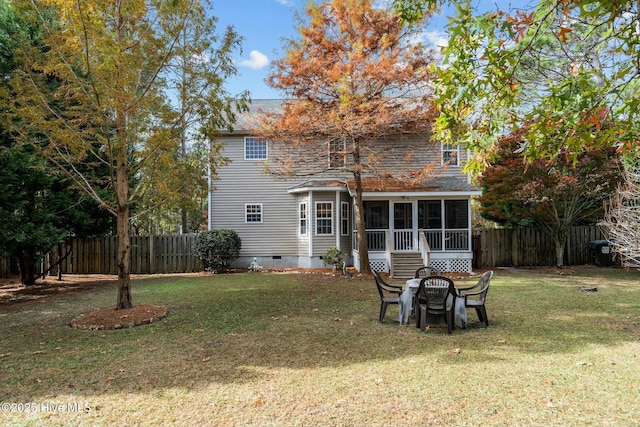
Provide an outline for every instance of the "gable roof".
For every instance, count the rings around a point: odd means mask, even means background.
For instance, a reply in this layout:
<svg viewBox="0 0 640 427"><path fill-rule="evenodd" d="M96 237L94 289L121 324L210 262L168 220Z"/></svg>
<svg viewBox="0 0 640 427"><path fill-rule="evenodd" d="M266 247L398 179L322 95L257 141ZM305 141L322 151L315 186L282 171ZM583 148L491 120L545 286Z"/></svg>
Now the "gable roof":
<svg viewBox="0 0 640 427"><path fill-rule="evenodd" d="M281 112L282 110L283 99L256 99L250 101L247 106L249 110L247 112L239 113L237 116L236 122L234 126L234 133L249 133L255 129L257 124L256 120L260 112Z"/></svg>

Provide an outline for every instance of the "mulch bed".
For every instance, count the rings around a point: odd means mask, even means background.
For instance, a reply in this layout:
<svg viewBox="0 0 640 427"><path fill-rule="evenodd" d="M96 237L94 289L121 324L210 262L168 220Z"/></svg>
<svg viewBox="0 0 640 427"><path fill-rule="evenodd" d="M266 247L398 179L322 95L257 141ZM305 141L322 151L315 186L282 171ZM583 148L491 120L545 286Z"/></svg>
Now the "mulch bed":
<svg viewBox="0 0 640 427"><path fill-rule="evenodd" d="M70 326L73 328L94 330L119 329L152 323L165 317L168 313L167 308L151 304L139 304L130 309L115 310L115 308L111 308L101 309L81 316L71 321Z"/></svg>
<svg viewBox="0 0 640 427"><path fill-rule="evenodd" d="M39 279L36 285L26 287L20 283L19 278L15 277L8 279L0 279L0 311L21 307L53 300L107 286L115 286L117 282L117 276L99 275L65 275L61 281L51 277L44 280ZM119 329L147 324L166 317L167 313L167 308L149 304L139 304L130 309L122 310L116 310L112 307L97 310L78 317L71 322L70 326L74 328L93 330Z"/></svg>

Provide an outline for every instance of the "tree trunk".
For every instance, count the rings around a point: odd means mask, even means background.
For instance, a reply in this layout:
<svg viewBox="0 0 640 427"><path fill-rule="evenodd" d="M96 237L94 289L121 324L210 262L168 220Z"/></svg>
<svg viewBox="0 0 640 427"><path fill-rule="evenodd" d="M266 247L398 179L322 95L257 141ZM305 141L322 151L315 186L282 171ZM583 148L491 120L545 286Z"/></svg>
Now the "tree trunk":
<svg viewBox="0 0 640 427"><path fill-rule="evenodd" d="M355 200L355 215L357 235L357 242L360 264L360 272L370 272L370 266L366 231L364 217L363 198L362 177L360 169L360 157L359 148L354 140L353 145L354 164Z"/></svg>
<svg viewBox="0 0 640 427"><path fill-rule="evenodd" d="M18 263L21 281L22 284L26 286L31 286L35 284L36 280L34 265L32 257L22 254L18 256Z"/></svg>
<svg viewBox="0 0 640 427"><path fill-rule="evenodd" d="M564 233L560 233L553 236L553 241L555 246L556 268L563 268L564 266L563 260L564 256L564 251L567 238Z"/></svg>
<svg viewBox="0 0 640 427"><path fill-rule="evenodd" d="M129 212L128 205L118 208L117 223L118 245L118 256L117 260L118 272L118 293L116 310L132 308L132 304L130 288L130 246L129 223ZM118 183L119 188L122 184Z"/></svg>
<svg viewBox="0 0 640 427"><path fill-rule="evenodd" d="M116 173L117 177L116 181L117 211L117 225L118 247L117 259L118 279L118 293L116 310L132 308L132 304L130 288L130 224L128 193L128 155L125 126L126 126L126 119L123 113L119 112L116 120L119 140L119 144L116 162Z"/></svg>
<svg viewBox="0 0 640 427"><path fill-rule="evenodd" d="M118 286L118 293L116 310L132 308L132 304L130 288L130 221L128 183L129 145L130 147L126 108L125 104L121 104L116 108L115 115L116 153L116 186L118 250L117 254ZM120 8L117 13L116 24L117 31L116 38L118 44L125 43L124 27ZM127 93L126 88L117 88L117 92ZM122 4L118 4L118 8L123 7ZM120 78L116 80L120 82L124 80Z"/></svg>
<svg viewBox="0 0 640 427"><path fill-rule="evenodd" d="M188 213L186 209L182 208L181 211L181 233L183 234L187 234L189 233L188 220Z"/></svg>

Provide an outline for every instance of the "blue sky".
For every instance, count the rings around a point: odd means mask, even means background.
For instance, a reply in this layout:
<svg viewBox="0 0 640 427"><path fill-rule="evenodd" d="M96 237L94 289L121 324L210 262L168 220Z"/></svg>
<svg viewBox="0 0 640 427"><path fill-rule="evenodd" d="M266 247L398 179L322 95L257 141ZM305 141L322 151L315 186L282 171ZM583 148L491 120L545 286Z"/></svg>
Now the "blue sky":
<svg viewBox="0 0 640 427"><path fill-rule="evenodd" d="M276 55L275 50L283 52L282 37L291 38L296 34L294 27L295 22L294 18L296 10L301 12L305 0L216 0L214 4L213 14L219 19L218 24L220 29L232 24L237 33L244 37L242 55L237 53L234 59L239 71L239 77L232 79L226 87L232 95L248 89L253 99L274 98L281 98L282 95L268 87L264 81L269 73L269 63L281 55Z"/></svg>
<svg viewBox="0 0 640 427"><path fill-rule="evenodd" d="M232 25L237 33L244 37L242 54L237 53L234 58L239 71L239 76L229 81L227 85L228 91L232 94L236 94L244 90L249 90L253 99L281 99L284 95L268 87L263 80L269 75L270 69L269 65L271 61L283 55L283 38L290 38L298 36L295 30L295 13L303 14L304 0L214 0L213 15L217 16L220 31L228 25ZM443 30L446 19L442 17L433 17L425 37L433 43L440 44L446 40L446 36ZM486 2L488 7L495 7L495 3L488 0L479 0L480 5Z"/></svg>

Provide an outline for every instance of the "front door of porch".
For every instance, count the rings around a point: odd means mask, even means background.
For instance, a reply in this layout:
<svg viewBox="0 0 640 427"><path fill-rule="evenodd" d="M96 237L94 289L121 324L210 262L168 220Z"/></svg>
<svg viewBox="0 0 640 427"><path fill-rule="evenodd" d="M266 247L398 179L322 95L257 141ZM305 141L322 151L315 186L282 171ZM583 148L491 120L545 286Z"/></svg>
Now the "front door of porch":
<svg viewBox="0 0 640 427"><path fill-rule="evenodd" d="M416 201L404 202L393 202L393 207L392 211L393 215L391 234L392 232L392 241L394 246L393 251L410 252L418 251L418 244L416 222L414 220L416 209Z"/></svg>

